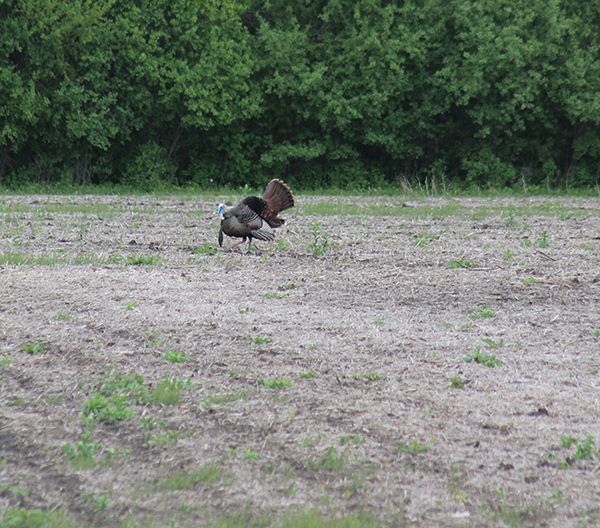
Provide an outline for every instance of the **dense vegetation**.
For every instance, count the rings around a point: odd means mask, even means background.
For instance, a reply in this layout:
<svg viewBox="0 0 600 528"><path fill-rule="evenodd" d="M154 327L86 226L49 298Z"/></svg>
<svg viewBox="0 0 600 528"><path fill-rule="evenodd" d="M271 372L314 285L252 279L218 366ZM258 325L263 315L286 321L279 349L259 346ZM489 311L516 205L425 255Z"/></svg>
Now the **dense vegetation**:
<svg viewBox="0 0 600 528"><path fill-rule="evenodd" d="M211 0L0 0L0 185L17 186L31 182L118 183L144 190L164 184L261 185L275 175L298 187L360 187L408 184L446 185L577 187L597 185L600 156L600 3L577 0L410 0L395 2L380 0L257 1Z"/></svg>

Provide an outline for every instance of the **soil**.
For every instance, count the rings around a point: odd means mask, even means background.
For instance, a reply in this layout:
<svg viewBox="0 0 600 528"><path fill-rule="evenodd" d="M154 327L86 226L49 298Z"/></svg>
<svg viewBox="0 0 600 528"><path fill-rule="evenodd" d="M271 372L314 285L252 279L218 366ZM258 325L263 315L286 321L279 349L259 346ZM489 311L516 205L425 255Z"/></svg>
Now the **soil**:
<svg viewBox="0 0 600 528"><path fill-rule="evenodd" d="M218 225L215 204L227 197L0 196L0 520L10 508L62 511L77 525L120 526L124 519L197 526L225 515L277 519L312 509L330 518L359 513L396 526L590 526L600 524L600 199L590 198L442 198L297 196L297 208L282 214L286 221L273 244L240 245L230 253L216 252ZM84 419L92 399L110 401L110 386L126 405L122 420ZM180 401L159 401L156 390L166 378L181 389ZM124 379L147 395L137 400Z"/></svg>

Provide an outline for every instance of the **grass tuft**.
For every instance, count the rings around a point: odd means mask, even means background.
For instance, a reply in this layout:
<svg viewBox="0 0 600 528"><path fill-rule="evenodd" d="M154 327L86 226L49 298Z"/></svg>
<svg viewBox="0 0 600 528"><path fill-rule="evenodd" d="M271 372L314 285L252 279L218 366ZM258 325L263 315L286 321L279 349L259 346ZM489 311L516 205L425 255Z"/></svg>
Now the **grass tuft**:
<svg viewBox="0 0 600 528"><path fill-rule="evenodd" d="M464 362L475 362L481 364L485 366L492 367L502 365L502 361L496 358L496 355L488 355L482 352L478 346L474 353L464 357Z"/></svg>

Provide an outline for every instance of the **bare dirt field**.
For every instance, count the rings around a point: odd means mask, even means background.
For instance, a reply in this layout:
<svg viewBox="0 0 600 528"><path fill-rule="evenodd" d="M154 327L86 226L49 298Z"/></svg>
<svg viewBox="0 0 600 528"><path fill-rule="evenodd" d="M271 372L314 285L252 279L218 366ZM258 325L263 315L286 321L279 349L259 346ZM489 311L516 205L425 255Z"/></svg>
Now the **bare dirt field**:
<svg viewBox="0 0 600 528"><path fill-rule="evenodd" d="M109 527L150 521L155 526L199 526L245 514L246 521L275 522L303 511L319 512L327 520L353 515L367 525L416 526L599 526L600 515L600 198L438 198L297 196L297 208L281 215L287 220L273 244L257 242L249 254L243 244L230 253L217 252L216 202L228 197L4 196L0 196L0 522L22 527L37 509L62 525Z"/></svg>

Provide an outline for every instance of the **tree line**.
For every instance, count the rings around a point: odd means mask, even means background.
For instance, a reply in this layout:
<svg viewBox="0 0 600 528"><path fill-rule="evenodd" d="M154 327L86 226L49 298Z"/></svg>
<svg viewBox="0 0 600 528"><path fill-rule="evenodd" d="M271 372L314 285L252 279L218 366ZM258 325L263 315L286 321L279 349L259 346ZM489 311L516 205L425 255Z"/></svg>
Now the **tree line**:
<svg viewBox="0 0 600 528"><path fill-rule="evenodd" d="M260 186L273 177L281 177L297 188L363 188L418 183L441 186L531 186L559 188L597 186L600 155L600 3L581 0L322 0L291 2L283 0L0 0L0 184L9 187L32 183L100 184L110 182L148 191L161 185Z"/></svg>

